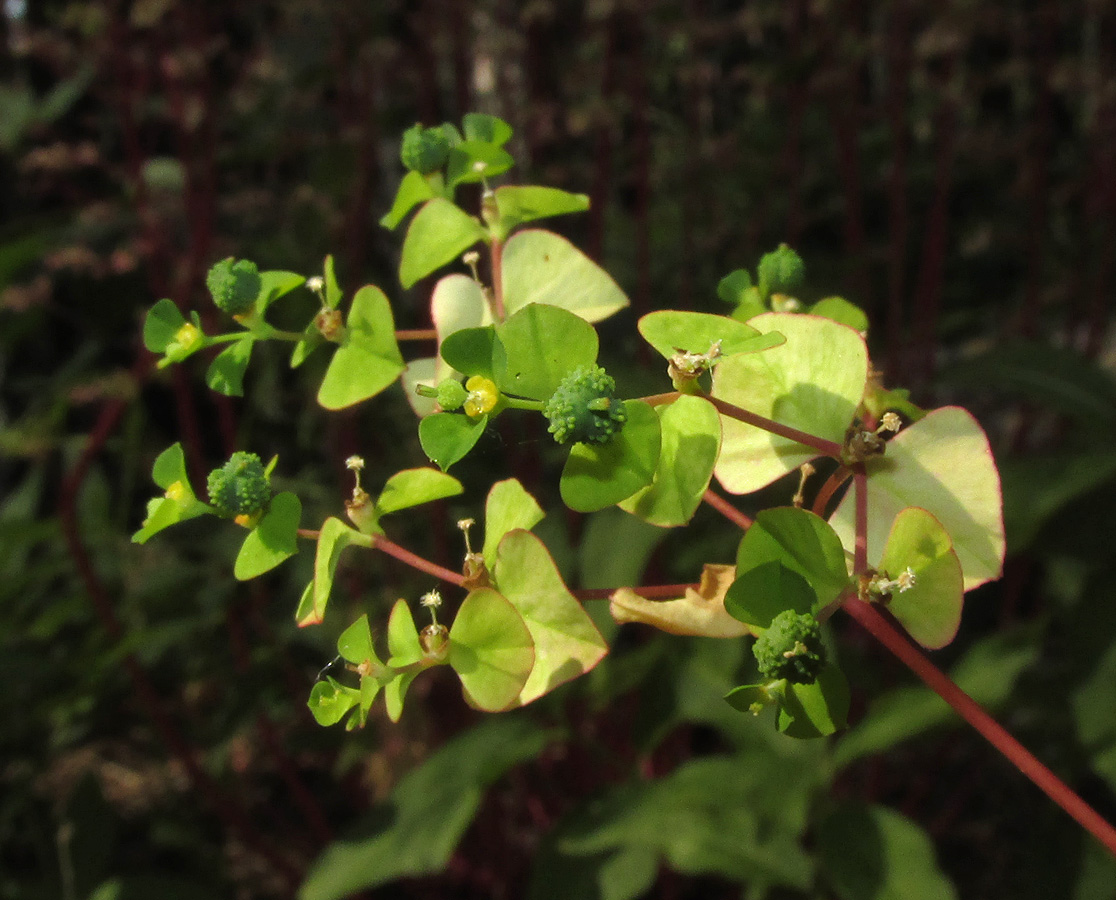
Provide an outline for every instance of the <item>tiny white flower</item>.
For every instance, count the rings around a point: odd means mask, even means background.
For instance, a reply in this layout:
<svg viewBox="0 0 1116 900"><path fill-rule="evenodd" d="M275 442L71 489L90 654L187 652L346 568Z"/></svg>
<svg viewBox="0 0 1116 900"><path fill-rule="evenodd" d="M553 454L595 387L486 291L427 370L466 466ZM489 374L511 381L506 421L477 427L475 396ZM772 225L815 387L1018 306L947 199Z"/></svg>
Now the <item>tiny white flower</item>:
<svg viewBox="0 0 1116 900"><path fill-rule="evenodd" d="M306 280L305 285L308 290L319 294L324 288L324 279L320 276L314 276Z"/></svg>
<svg viewBox="0 0 1116 900"><path fill-rule="evenodd" d="M429 609L438 609L442 604L442 598L439 591L436 588L423 595L420 599L420 605Z"/></svg>
<svg viewBox="0 0 1116 900"><path fill-rule="evenodd" d="M345 462L346 469L347 468L354 471L359 471L363 469L365 465L365 462L361 456L354 455L347 458Z"/></svg>

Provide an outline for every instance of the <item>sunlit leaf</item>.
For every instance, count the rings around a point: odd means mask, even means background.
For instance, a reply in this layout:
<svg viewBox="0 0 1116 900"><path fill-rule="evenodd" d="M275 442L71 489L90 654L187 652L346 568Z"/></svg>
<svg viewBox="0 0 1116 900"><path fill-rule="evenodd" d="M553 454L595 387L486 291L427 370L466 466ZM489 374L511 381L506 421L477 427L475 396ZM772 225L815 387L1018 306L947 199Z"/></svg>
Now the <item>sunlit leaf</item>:
<svg viewBox="0 0 1116 900"><path fill-rule="evenodd" d="M419 436L422 449L430 459L444 471L466 456L480 438L487 423L487 416L483 416L475 420L461 413L435 413L422 419L419 425Z"/></svg>
<svg viewBox="0 0 1116 900"><path fill-rule="evenodd" d="M255 342L251 337L246 337L233 343L213 359L206 373L205 379L207 384L211 389L228 396L243 396L243 377L250 360L250 356Z"/></svg>
<svg viewBox="0 0 1116 900"><path fill-rule="evenodd" d="M483 140L470 140L466 139L451 148L446 166L445 182L451 189L461 184L478 183L485 179L494 177L505 172L514 166L515 159L502 148Z"/></svg>
<svg viewBox="0 0 1116 900"><path fill-rule="evenodd" d="M752 318L749 323L765 333L777 332L785 336L786 343L757 354L736 355L723 359L714 370L713 395L730 403L827 440L841 443L865 390L868 358L864 340L853 330L824 318L798 314L768 313ZM721 455L714 473L725 489L735 494L758 490L819 454L813 449L739 421L724 418Z"/></svg>
<svg viewBox="0 0 1116 900"><path fill-rule="evenodd" d="M785 343L785 338L777 332L762 333L752 326L728 317L703 313L662 310L645 315L639 320L638 329L646 341L665 358L669 359L679 350L697 354L706 354L718 342L721 356L760 351Z"/></svg>
<svg viewBox="0 0 1116 900"><path fill-rule="evenodd" d="M780 731L791 737L807 739L830 735L846 726L850 700L848 683L843 674L835 665L830 664L823 668L814 684L787 683L779 707L777 725Z"/></svg>
<svg viewBox="0 0 1116 900"><path fill-rule="evenodd" d="M155 353L162 354L175 338L182 326L186 324L186 320L173 300L165 298L158 301L146 314L143 330L143 340L146 348Z"/></svg>
<svg viewBox="0 0 1116 900"><path fill-rule="evenodd" d="M306 282L305 277L297 273L278 270L260 271L261 287L256 303L256 309L262 314L273 301L289 293Z"/></svg>
<svg viewBox="0 0 1116 900"><path fill-rule="evenodd" d="M297 535L301 514L301 502L294 493L284 492L274 496L260 521L247 535L238 554L234 568L234 575L239 580L248 580L270 570L297 552Z"/></svg>
<svg viewBox="0 0 1116 900"><path fill-rule="evenodd" d="M352 708L360 704L360 691L341 684L330 676L313 685L307 705L318 724L324 726L330 726L341 721Z"/></svg>
<svg viewBox="0 0 1116 900"><path fill-rule="evenodd" d="M502 267L505 308L510 315L535 302L562 308L590 322L600 321L628 305L628 298L608 273L591 260L566 239L544 230L527 229L514 233L503 248Z"/></svg>
<svg viewBox="0 0 1116 900"><path fill-rule="evenodd" d="M575 194L551 187L535 186L506 185L496 188L493 194L499 215L500 225L505 237L514 228L526 222L548 217L585 211L589 208L589 197L584 194Z"/></svg>
<svg viewBox="0 0 1116 900"><path fill-rule="evenodd" d="M389 301L379 288L369 285L360 289L353 299L346 323L346 338L335 352L318 393L318 401L326 409L341 409L376 395L395 381L404 370L404 363L396 341L394 323Z"/></svg>
<svg viewBox="0 0 1116 900"><path fill-rule="evenodd" d="M719 414L709 401L699 397L683 395L672 403L656 407L656 413L660 419L661 448L655 474L652 483L619 503L622 509L650 523L664 527L683 525L691 519L709 483L720 447L721 427Z"/></svg>
<svg viewBox="0 0 1116 900"><path fill-rule="evenodd" d="M379 661L374 649L367 614L364 614L346 628L338 638L337 647L339 654L347 661L355 665L359 665L369 660Z"/></svg>
<svg viewBox="0 0 1116 900"><path fill-rule="evenodd" d="M1005 548L999 476L984 432L969 412L957 407L943 407L906 428L888 442L885 456L868 461L868 519L867 542L869 564L878 566L893 521L906 507L920 507L934 516L949 535L962 567L966 591L1000 575ZM847 548L852 549L855 531L853 491L849 492L829 520Z"/></svg>
<svg viewBox="0 0 1116 900"><path fill-rule="evenodd" d="M497 588L509 600L526 624L534 644L534 666L518 697L518 704L527 704L560 685L591 670L607 652L607 646L582 605L566 587L547 549L537 537L527 530L509 531L500 542L493 574Z"/></svg>
<svg viewBox="0 0 1116 900"><path fill-rule="evenodd" d="M376 502L377 512L382 515L387 514L443 498L457 495L463 493L463 487L457 479L442 472L428 468L417 468L400 471L389 478Z"/></svg>
<svg viewBox="0 0 1116 900"><path fill-rule="evenodd" d="M399 598L393 606L388 622L388 646L390 655L388 665L398 668L412 665L421 661L424 655L415 623L409 606L405 600ZM402 714L404 700L407 689L416 676L417 670L399 675L384 687L385 704L389 719L393 722L398 722Z"/></svg>
<svg viewBox="0 0 1116 900"><path fill-rule="evenodd" d="M396 193L390 211L380 219L381 226L393 231L411 210L418 204L436 196L434 191L425 177L417 171L409 171L402 179Z"/></svg>
<svg viewBox="0 0 1116 900"><path fill-rule="evenodd" d="M513 129L507 122L493 115L473 112L464 113L462 121L464 139L470 141L481 141L499 146L503 146L513 136Z"/></svg>
<svg viewBox="0 0 1116 900"><path fill-rule="evenodd" d="M563 501L572 509L582 512L595 511L622 501L652 482L658 464L661 442L659 420L655 410L643 401L625 401L627 420L619 433L607 444L576 443L571 450L561 477L560 490Z"/></svg>
<svg viewBox="0 0 1116 900"><path fill-rule="evenodd" d="M738 576L772 561L805 579L816 596L816 606L810 610L798 610L816 612L837 598L850 583L841 540L827 522L809 511L792 507L782 507L761 511L742 539L737 554ZM730 589L730 608L752 617L744 620L765 628L774 616L793 605L783 603L778 596L751 592L756 585Z"/></svg>
<svg viewBox="0 0 1116 900"><path fill-rule="evenodd" d="M505 479L494 484L488 494L485 507L483 556L486 564L490 569L495 566L497 546L506 534L515 529L530 530L543 519L544 513L536 501L517 479Z"/></svg>
<svg viewBox="0 0 1116 900"><path fill-rule="evenodd" d="M487 711L500 711L512 705L523 691L535 661L535 650L530 631L513 605L501 594L489 587L471 591L459 609L449 634L449 663L461 679L463 690L468 699L480 709Z"/></svg>
<svg viewBox="0 0 1116 900"><path fill-rule="evenodd" d="M321 622L328 604L334 577L341 554L346 547L353 545L371 547L373 539L351 528L339 519L329 517L323 524L320 530L317 544L310 606L309 610L304 609L304 603L300 603L300 615L297 623L302 626Z"/></svg>
<svg viewBox="0 0 1116 900"><path fill-rule="evenodd" d="M598 338L595 329L583 319L559 307L533 303L513 314L495 329L499 340L493 348L493 376L500 390L514 396L545 400L552 395L564 377L578 367L595 363L598 351Z"/></svg>
<svg viewBox="0 0 1116 900"><path fill-rule="evenodd" d="M863 334L867 333L869 325L868 317L860 307L841 297L835 296L822 299L808 308L807 312L812 315L819 316L830 319Z"/></svg>
<svg viewBox="0 0 1116 900"><path fill-rule="evenodd" d="M919 644L930 649L942 648L953 640L960 623L963 600L962 569L949 536L939 522L925 510L911 507L902 511L893 523L879 568L893 580L909 569L914 576L914 584L905 590L894 589L886 601L888 609Z"/></svg>
<svg viewBox="0 0 1116 900"><path fill-rule="evenodd" d="M403 245L399 276L403 287L407 289L420 279L455 259L475 244L485 239L488 234L478 221L444 198L435 197L424 204L411 222Z"/></svg>

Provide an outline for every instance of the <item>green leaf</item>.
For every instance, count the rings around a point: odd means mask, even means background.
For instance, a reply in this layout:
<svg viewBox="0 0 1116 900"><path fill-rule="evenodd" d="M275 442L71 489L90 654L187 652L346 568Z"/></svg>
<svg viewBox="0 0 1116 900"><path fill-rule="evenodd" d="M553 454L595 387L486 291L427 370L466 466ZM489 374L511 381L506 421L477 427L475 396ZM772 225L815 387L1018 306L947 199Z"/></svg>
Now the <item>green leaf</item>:
<svg viewBox="0 0 1116 900"><path fill-rule="evenodd" d="M549 399L565 376L580 366L594 364L598 353L598 339L595 329L584 319L557 307L533 303L512 315L497 327L498 343L493 347L494 379L500 391L516 396L539 400Z"/></svg>
<svg viewBox="0 0 1116 900"><path fill-rule="evenodd" d="M719 453L721 432L720 417L715 408L705 399L695 396L681 396L674 402L656 408L661 430L661 449L655 474L652 483L620 503L620 508L654 525L668 527L686 524L692 517L708 486Z"/></svg>
<svg viewBox="0 0 1116 900"><path fill-rule="evenodd" d="M499 216L499 226L504 238L516 227L526 222L548 217L585 211L590 207L589 197L584 194L575 194L549 187L533 186L500 186L494 192L495 201Z"/></svg>
<svg viewBox="0 0 1116 900"><path fill-rule="evenodd" d="M340 722L351 709L360 704L360 691L341 684L329 676L313 685L307 705L318 724L327 727Z"/></svg>
<svg viewBox="0 0 1116 900"><path fill-rule="evenodd" d="M145 318L143 333L143 340L146 348L155 353L162 354L173 341L180 328L186 324L186 320L173 300L165 298L158 301L148 312Z"/></svg>
<svg viewBox="0 0 1116 900"><path fill-rule="evenodd" d="M430 459L444 471L463 458L475 445L484 431L488 417L483 416L475 420L461 413L434 413L422 419L419 424L419 439L423 450Z"/></svg>
<svg viewBox="0 0 1116 900"><path fill-rule="evenodd" d="M494 484L487 495L484 520L485 536L482 554L489 569L495 567L497 547L508 532L517 529L529 531L544 518L544 512L535 500L516 479L507 479Z"/></svg>
<svg viewBox="0 0 1116 900"><path fill-rule="evenodd" d="M939 695L920 685L898 688L872 701L868 714L834 747L833 764L839 768L867 755L884 751L904 741L949 724L961 724L956 714ZM1007 701L1019 676L1038 659L1040 650L1033 629L1024 629L998 634L977 643L949 672L955 683L981 705L993 712Z"/></svg>
<svg viewBox="0 0 1116 900"><path fill-rule="evenodd" d="M978 357L951 365L943 373L943 378L950 382L977 387L983 392L998 389L1010 392L1028 401L1067 415L1093 431L1111 431L1116 428L1116 382L1110 373L1079 353L1038 343L1019 342L996 348Z"/></svg>
<svg viewBox="0 0 1116 900"><path fill-rule="evenodd" d="M830 319L848 327L862 334L866 334L869 327L868 317L860 307L841 297L833 296L821 300L811 306L806 310L809 314Z"/></svg>
<svg viewBox="0 0 1116 900"><path fill-rule="evenodd" d="M513 234L503 248L502 269L505 307L509 316L534 302L567 310L590 322L600 321L628 305L628 298L608 273L564 238L547 231L536 229L526 229Z"/></svg>
<svg viewBox="0 0 1116 900"><path fill-rule="evenodd" d="M909 568L915 577L915 584L905 591L894 590L887 601L887 608L919 644L930 649L939 649L952 641L960 624L963 596L962 566L952 548L950 537L936 519L923 509L911 507L904 510L895 518L879 567L892 580Z"/></svg>
<svg viewBox="0 0 1116 900"><path fill-rule="evenodd" d="M318 393L318 401L324 408L334 410L349 406L376 395L395 381L404 370L404 364L395 337L394 321L388 300L379 288L369 285L360 289L353 298L346 325L346 338L335 352Z"/></svg>
<svg viewBox="0 0 1116 900"><path fill-rule="evenodd" d="M245 337L233 343L214 358L207 371L205 378L207 385L212 389L227 396L243 396L243 378L255 341L250 337Z"/></svg>
<svg viewBox="0 0 1116 900"><path fill-rule="evenodd" d="M816 596L815 608L799 612L816 612L837 598L849 583L844 551L839 537L823 519L809 511L792 507L763 510L741 540L737 555L738 577L752 569L773 561L804 578ZM789 607L779 603L778 598L765 598L746 595L746 585L738 589L733 585L726 600L726 608L749 609L764 620L740 620L763 627L770 625L770 618Z"/></svg>
<svg viewBox="0 0 1116 900"><path fill-rule="evenodd" d="M435 197L435 192L425 177L417 171L409 171L402 179L398 188L390 211L381 218L380 225L390 230L394 230L411 210L418 204Z"/></svg>
<svg viewBox="0 0 1116 900"><path fill-rule="evenodd" d="M783 344L786 339L777 332L761 333L750 325L728 317L702 313L662 310L643 316L638 323L639 332L649 344L666 359L670 359L679 350L700 354L707 353L715 342L720 342L721 356L762 351Z"/></svg>
<svg viewBox="0 0 1116 900"><path fill-rule="evenodd" d="M213 511L208 505L198 501L190 484L186 469L183 449L180 443L175 443L162 452L155 461L152 472L154 482L167 493L164 497L152 499L149 503L146 517L141 528L131 536L134 543L143 544L155 534L171 525L197 517Z"/></svg>
<svg viewBox="0 0 1116 900"><path fill-rule="evenodd" d="M446 168L445 180L448 187L452 189L461 184L478 183L485 179L492 178L505 172L514 166L514 159L508 152L497 146L482 140L465 140L451 148Z"/></svg>
<svg viewBox="0 0 1116 900"><path fill-rule="evenodd" d="M481 141L499 146L503 146L513 136L513 129L508 123L498 117L482 113L469 112L464 114L462 122L464 137L466 141Z"/></svg>
<svg viewBox="0 0 1116 900"><path fill-rule="evenodd" d="M297 535L301 514L301 502L294 493L284 492L273 497L261 520L247 535L238 554L234 568L234 575L239 580L248 580L268 571L298 552Z"/></svg>
<svg viewBox="0 0 1116 900"><path fill-rule="evenodd" d="M774 753L707 758L688 761L664 778L622 785L597 794L564 829L558 848L565 854L587 855L639 848L653 852L671 868L688 875L717 875L735 880L807 891L812 883L812 864L800 845L800 836L805 827L805 792L796 787L802 774Z"/></svg>
<svg viewBox="0 0 1116 900"><path fill-rule="evenodd" d="M352 545L371 547L374 539L349 527L339 519L329 517L323 524L320 530L316 550L312 599L309 610L305 610L300 603L299 626L321 623L327 606L335 573L342 551Z"/></svg>
<svg viewBox="0 0 1116 900"><path fill-rule="evenodd" d="M817 594L808 581L798 572L777 560L770 560L748 569L735 579L725 596L724 607L732 616L743 623L761 628L767 628L779 613L791 609L798 613L815 613L817 606Z"/></svg>
<svg viewBox="0 0 1116 900"><path fill-rule="evenodd" d="M538 537L525 530L512 530L500 542L493 574L496 586L513 606L526 624L534 645L534 667L517 698L520 705L529 703L560 685L591 670L607 652L607 645L580 603L567 589L549 552Z"/></svg>
<svg viewBox="0 0 1116 900"><path fill-rule="evenodd" d="M393 606L389 619L388 630L389 665L398 668L412 665L421 661L424 655L416 626L410 608L405 600L399 598ZM401 716L406 691L418 672L408 672L399 675L384 687L386 709L390 720L397 723Z"/></svg>
<svg viewBox="0 0 1116 900"><path fill-rule="evenodd" d="M937 865L933 844L925 831L909 819L884 807L846 803L833 811L821 822L818 833L819 860L826 880L841 900L956 900L956 890Z"/></svg>
<svg viewBox="0 0 1116 900"><path fill-rule="evenodd" d="M369 660L380 662L375 652L367 614L364 614L345 629L339 637L337 643L338 653L348 662L358 666Z"/></svg>
<svg viewBox="0 0 1116 900"><path fill-rule="evenodd" d="M764 333L778 332L785 336L786 343L761 353L737 355L722 359L713 373L713 395L730 403L830 441L842 442L866 388L868 357L863 339L853 330L823 318L799 314L769 313L753 318L749 323ZM818 455L813 449L742 422L724 418L721 455L714 473L727 491L745 494L760 489Z"/></svg>
<svg viewBox="0 0 1116 900"><path fill-rule="evenodd" d="M868 520L867 543L869 564L877 568L894 519L907 507L920 507L935 517L950 536L963 570L965 592L1000 575L1005 550L999 475L984 432L969 412L957 407L944 407L931 412L924 418L901 431L887 443L886 456L868 461ZM850 490L829 520L847 548L852 551L855 533L855 514L853 494Z"/></svg>
<svg viewBox="0 0 1116 900"><path fill-rule="evenodd" d="M807 739L831 735L846 726L850 700L848 683L843 674L835 665L830 664L823 668L814 684L801 684L787 683L779 707L777 722L778 730L794 738Z"/></svg>
<svg viewBox="0 0 1116 900"><path fill-rule="evenodd" d="M1007 545L1016 553L1027 549L1039 538L1044 526L1057 513L1116 478L1116 453L1109 447L1093 451L1030 455L1025 458L1009 458L1000 465L1004 503L1004 521Z"/></svg>
<svg viewBox="0 0 1116 900"><path fill-rule="evenodd" d="M400 267L400 280L404 288L409 288L420 279L455 259L478 242L486 239L487 233L477 220L446 199L435 197L424 204L411 222L404 242Z"/></svg>
<svg viewBox="0 0 1116 900"><path fill-rule="evenodd" d="M377 512L382 515L463 493L463 487L457 479L442 472L429 468L415 468L401 471L391 476L386 483L383 490L376 501Z"/></svg>
<svg viewBox="0 0 1116 900"><path fill-rule="evenodd" d="M402 778L386 803L377 807L351 833L329 845L312 866L299 892L299 900L342 900L360 891L403 878L437 873L447 865L461 837L472 822L487 788L511 767L538 755L551 740L551 735L526 718L512 716L489 720L447 742L420 766Z"/></svg>
<svg viewBox="0 0 1116 900"><path fill-rule="evenodd" d="M642 401L631 400L624 403L628 419L619 433L607 444L574 444L561 475L560 493L567 506L579 512L591 512L620 502L652 482L658 463L661 443L659 419L654 409Z"/></svg>
<svg viewBox="0 0 1116 900"><path fill-rule="evenodd" d="M494 379L493 359L500 342L493 325L482 327L473 327L457 330L445 338L441 345L441 357L452 369L465 375L480 375ZM499 352L502 358L504 352L502 346Z"/></svg>
<svg viewBox="0 0 1116 900"><path fill-rule="evenodd" d="M719 282L716 290L718 297L727 303L736 305L742 302L745 298L747 291L753 287L752 279L748 271L744 269L737 269L722 278Z"/></svg>
<svg viewBox="0 0 1116 900"><path fill-rule="evenodd" d="M261 315L274 300L289 293L306 282L305 277L297 273L278 270L260 271L261 287L256 303L256 308Z"/></svg>
<svg viewBox="0 0 1116 900"><path fill-rule="evenodd" d="M470 593L463 602L456 616L449 635L449 663L459 676L467 699L481 710L493 712L503 710L515 703L530 675L536 656L530 631L515 607L501 594L490 588L481 588Z"/></svg>

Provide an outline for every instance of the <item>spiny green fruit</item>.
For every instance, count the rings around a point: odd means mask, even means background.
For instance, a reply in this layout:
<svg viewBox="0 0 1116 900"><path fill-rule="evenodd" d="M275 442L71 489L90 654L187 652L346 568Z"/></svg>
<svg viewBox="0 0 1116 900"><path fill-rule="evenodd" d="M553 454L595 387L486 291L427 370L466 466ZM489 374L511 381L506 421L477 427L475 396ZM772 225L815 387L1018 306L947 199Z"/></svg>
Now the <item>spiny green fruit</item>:
<svg viewBox="0 0 1116 900"><path fill-rule="evenodd" d="M271 490L269 481L259 457L255 454L238 451L221 467L212 471L207 478L208 493L211 503L219 509L229 514L250 516L263 509L270 500Z"/></svg>
<svg viewBox="0 0 1116 900"><path fill-rule="evenodd" d="M460 408L465 403L469 396L469 392L457 379L445 379L436 386L436 398L439 405L444 411L454 411Z"/></svg>
<svg viewBox="0 0 1116 900"><path fill-rule="evenodd" d="M805 281L805 264L799 255L783 242L775 251L762 255L757 269L761 290L766 296L775 293L789 294L794 295Z"/></svg>
<svg viewBox="0 0 1116 900"><path fill-rule="evenodd" d="M776 615L771 624L758 638L752 648L761 673L765 676L774 679L781 679L800 684L813 684L826 661L826 651L821 639L819 623L813 615L799 614L790 609Z"/></svg>
<svg viewBox="0 0 1116 900"><path fill-rule="evenodd" d="M622 403L614 398L615 382L601 367L590 365L577 368L565 376L542 410L550 422L548 429L558 443L576 442L595 443L606 443L619 431L626 419L626 411Z"/></svg>
<svg viewBox="0 0 1116 900"><path fill-rule="evenodd" d="M449 140L441 127L425 128L417 122L413 127L404 132L401 144L400 158L406 168L418 172L423 175L428 175L440 169L447 161L450 148Z"/></svg>
<svg viewBox="0 0 1116 900"><path fill-rule="evenodd" d="M216 305L222 310L230 315L239 315L251 309L260 293L262 283L257 265L249 260L234 261L231 257L217 263L210 269L206 279L206 283Z"/></svg>

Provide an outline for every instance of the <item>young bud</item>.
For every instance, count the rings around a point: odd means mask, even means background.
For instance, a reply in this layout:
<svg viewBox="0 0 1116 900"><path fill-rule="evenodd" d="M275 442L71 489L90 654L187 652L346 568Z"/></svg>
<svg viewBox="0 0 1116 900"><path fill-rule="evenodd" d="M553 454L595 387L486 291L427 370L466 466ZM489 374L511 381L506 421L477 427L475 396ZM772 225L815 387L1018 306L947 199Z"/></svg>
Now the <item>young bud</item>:
<svg viewBox="0 0 1116 900"><path fill-rule="evenodd" d="M805 280L805 265L800 256L784 242L775 251L762 255L757 270L761 291L766 296L773 294L788 294L794 296Z"/></svg>
<svg viewBox="0 0 1116 900"><path fill-rule="evenodd" d="M271 492L269 481L259 457L255 454L238 451L221 467L212 471L207 478L207 488L211 503L220 510L230 515L250 517L264 508L270 500Z"/></svg>
<svg viewBox="0 0 1116 900"><path fill-rule="evenodd" d="M614 398L615 382L600 366L583 366L567 374L542 410L550 422L548 429L558 443L576 442L593 443L607 443L618 433L626 419L626 411L622 403Z"/></svg>
<svg viewBox="0 0 1116 900"><path fill-rule="evenodd" d="M210 269L206 279L206 283L215 303L222 311L234 316L246 313L253 307L259 295L262 285L257 265L249 260L234 261L231 257L217 263Z"/></svg>
<svg viewBox="0 0 1116 900"><path fill-rule="evenodd" d="M447 136L440 127L426 128L416 123L413 127L404 132L401 145L400 158L406 168L424 175L428 175L442 168L448 159L450 147Z"/></svg>
<svg viewBox="0 0 1116 900"><path fill-rule="evenodd" d="M783 679L793 683L812 684L817 678L826 661L826 650L821 640L819 623L812 615L806 614L799 615L792 610L786 610L775 617L770 625L757 639L752 649L761 673L768 678Z"/></svg>

